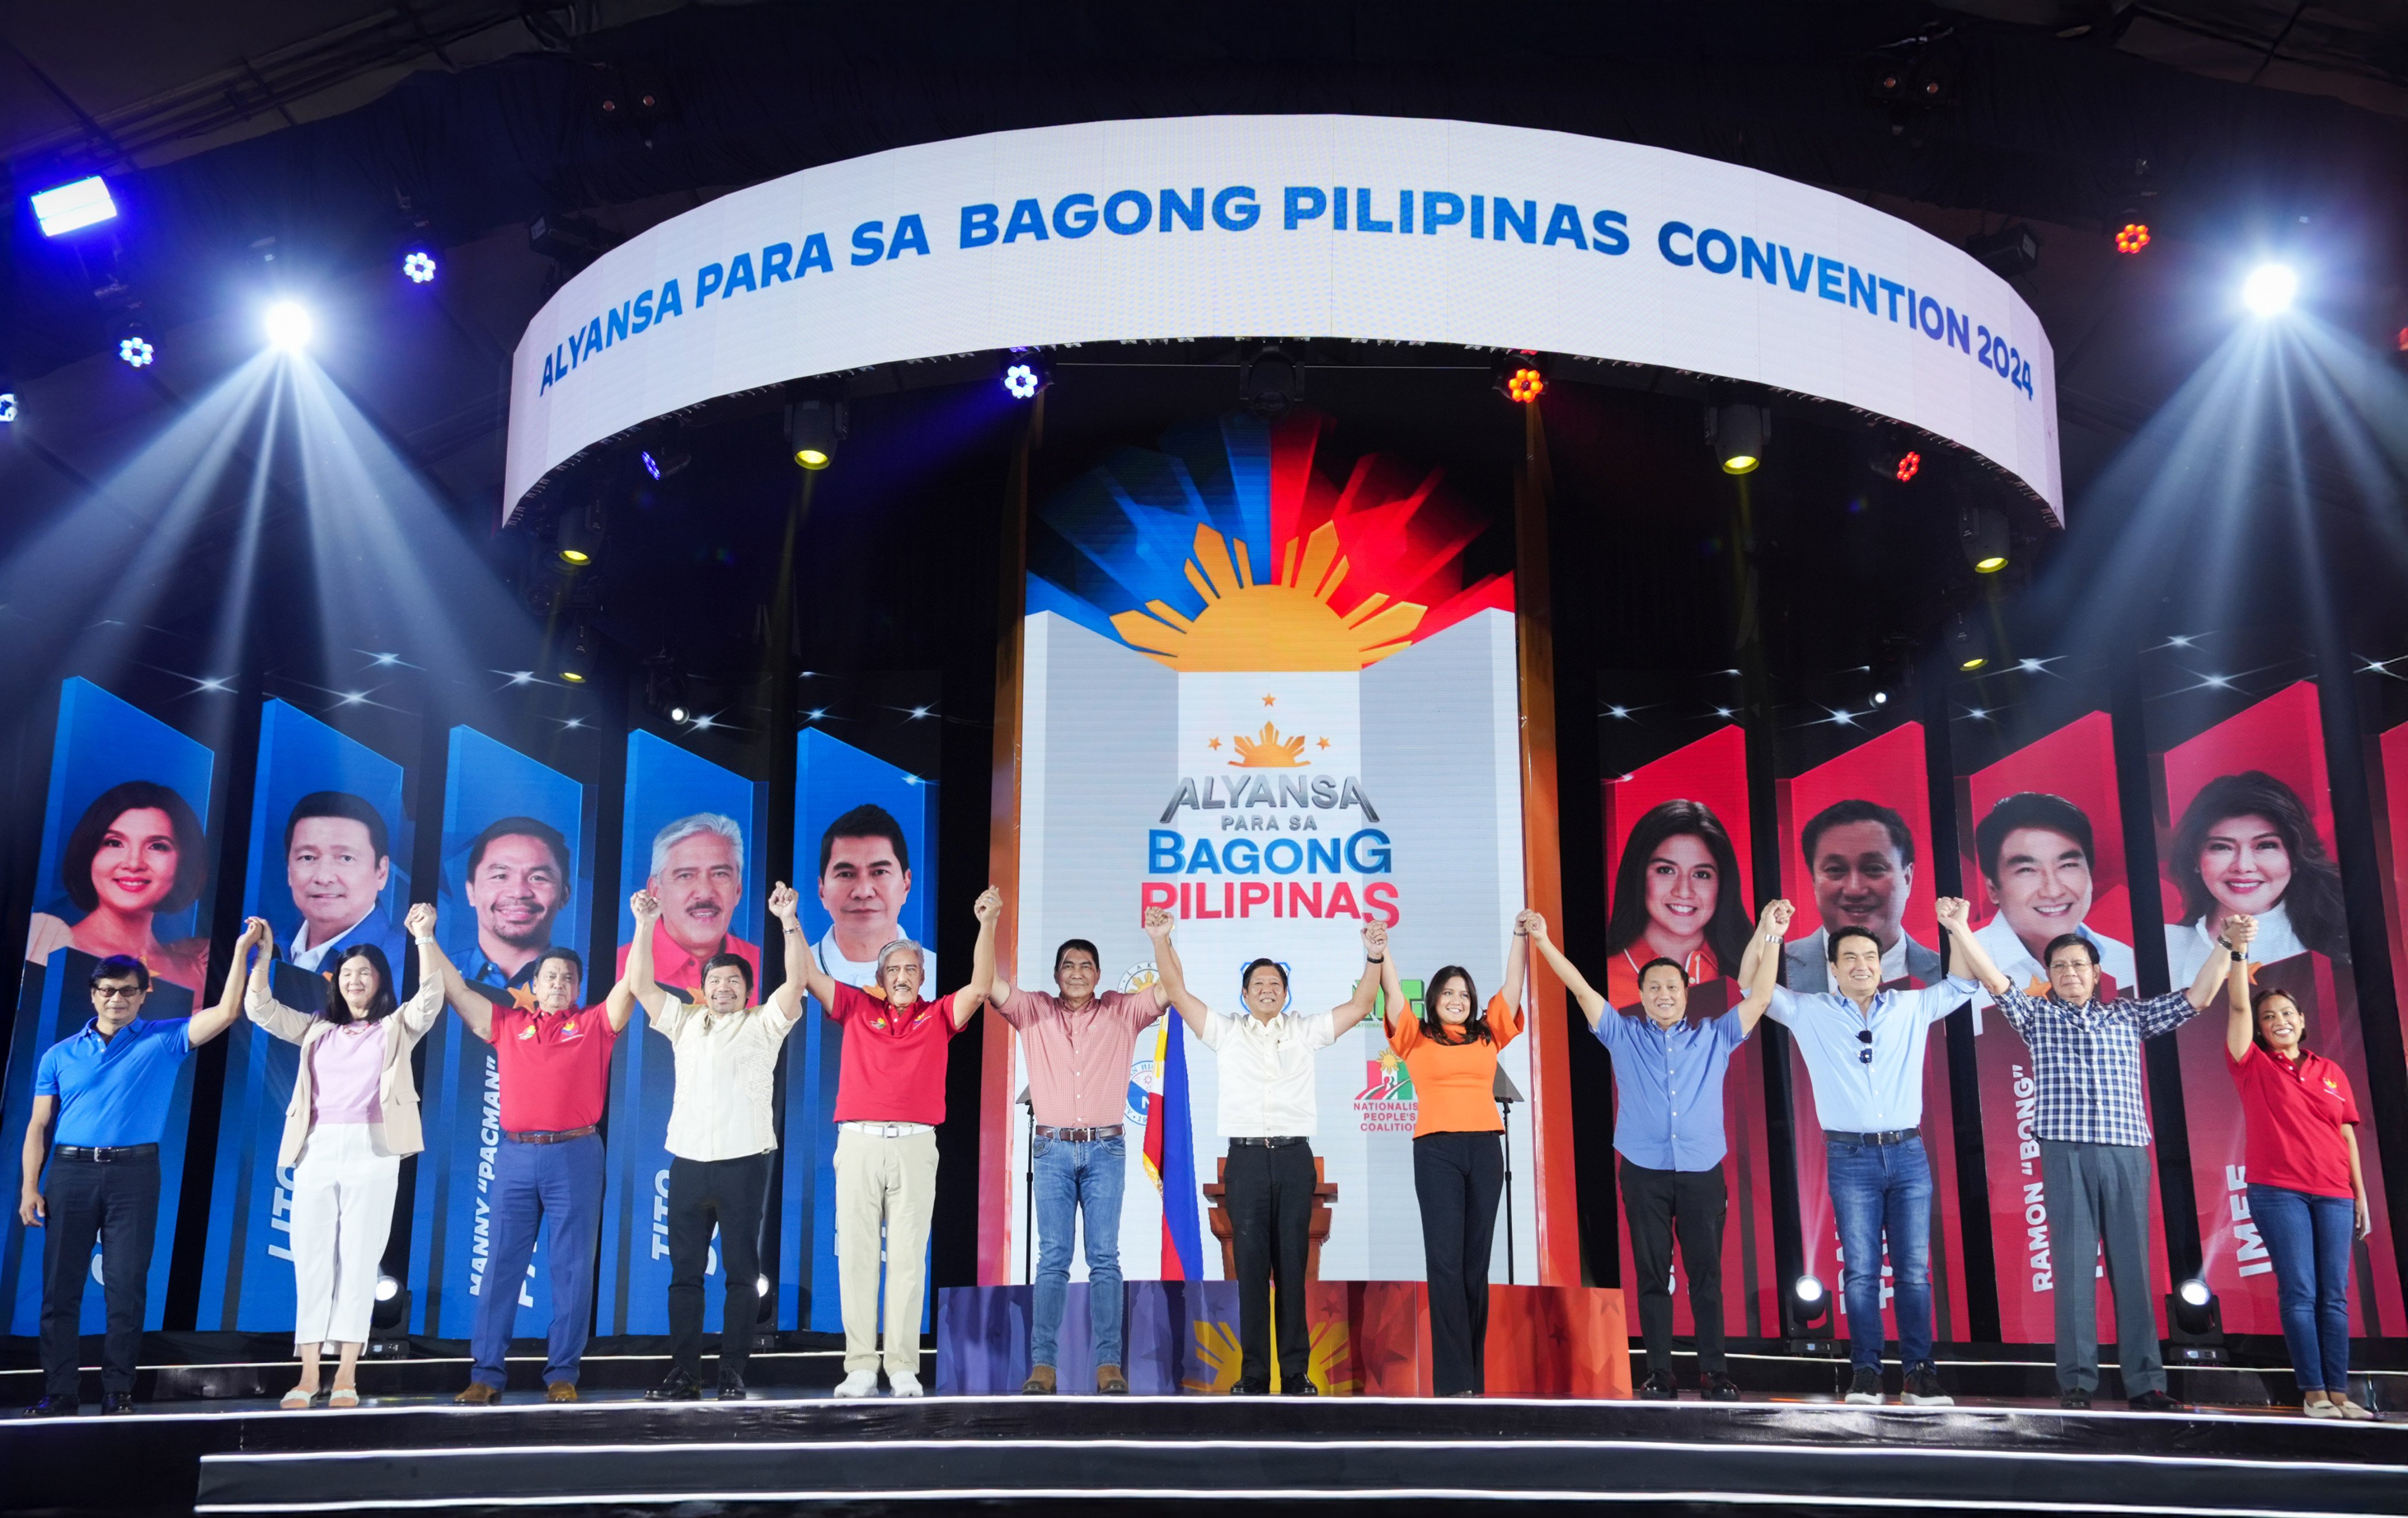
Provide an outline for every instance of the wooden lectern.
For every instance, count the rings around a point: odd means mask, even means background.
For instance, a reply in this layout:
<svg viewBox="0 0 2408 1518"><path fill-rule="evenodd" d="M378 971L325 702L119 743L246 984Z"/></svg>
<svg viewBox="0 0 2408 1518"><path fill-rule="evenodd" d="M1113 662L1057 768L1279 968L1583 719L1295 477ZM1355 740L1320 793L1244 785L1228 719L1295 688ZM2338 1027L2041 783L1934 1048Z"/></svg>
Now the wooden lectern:
<svg viewBox="0 0 2408 1518"><path fill-rule="evenodd" d="M1330 1209L1338 1198L1338 1187L1325 1179L1323 1156L1313 1156L1315 1185L1308 1227L1308 1255L1305 1279L1309 1282L1318 1281L1320 1253L1330 1228ZM1227 1160L1225 1155L1216 1164L1216 1180L1199 1188L1209 1204L1209 1221L1211 1231L1220 1245L1226 1280L1236 1281L1234 1226L1226 1206L1226 1174Z"/></svg>

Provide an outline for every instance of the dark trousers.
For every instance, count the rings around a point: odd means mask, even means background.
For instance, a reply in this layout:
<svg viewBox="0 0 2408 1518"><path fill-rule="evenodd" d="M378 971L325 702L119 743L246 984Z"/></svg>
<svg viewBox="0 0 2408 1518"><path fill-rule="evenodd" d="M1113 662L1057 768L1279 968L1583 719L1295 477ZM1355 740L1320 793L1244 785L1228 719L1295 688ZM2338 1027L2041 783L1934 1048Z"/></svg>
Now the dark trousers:
<svg viewBox="0 0 2408 1518"><path fill-rule="evenodd" d="M1725 1331L1720 1277L1720 1253L1728 1196L1721 1167L1702 1171L1658 1170L1621 1159L1620 1183L1628 1223L1640 1317L1650 1375L1670 1376L1673 1315L1671 1275L1676 1233L1680 1257L1688 1272L1689 1295L1700 1370L1708 1374L1726 1371Z"/></svg>
<svg viewBox="0 0 2408 1518"><path fill-rule="evenodd" d="M712 1226L717 1224L724 1293L719 1369L740 1376L746 1366L757 1321L761 1232L774 1151L714 1163L671 1156L666 1201L668 1242L672 1271L667 1301L674 1366L698 1378L705 1308L705 1282Z"/></svg>
<svg viewBox="0 0 2408 1518"><path fill-rule="evenodd" d="M104 1393L133 1393L147 1306L147 1278L152 1253L161 1181L156 1155L105 1162L55 1157L50 1164L45 1189L45 1290L41 1343L46 1395L79 1396L81 1309L95 1239L100 1242L107 1312L103 1382Z"/></svg>
<svg viewBox="0 0 2408 1518"><path fill-rule="evenodd" d="M1488 1277L1494 1234L1503 1181L1501 1134L1485 1132L1443 1132L1419 1136L1413 1141L1414 1181L1422 1223L1433 1359L1433 1392L1438 1396L1484 1392L1484 1346L1489 1300Z"/></svg>
<svg viewBox="0 0 2408 1518"><path fill-rule="evenodd" d="M549 1326L545 1384L575 1383L591 1329L598 1236L605 1180L603 1141L597 1134L544 1145L503 1141L495 1150L489 1264L480 1284L472 1325L473 1380L499 1388L506 1386L506 1360L518 1310L520 1287L529 1268L541 1225L548 1225L543 1243L549 1257L552 1319Z"/></svg>
<svg viewBox="0 0 2408 1518"><path fill-rule="evenodd" d="M1225 1205L1232 1221L1240 1294L1240 1324L1242 1356L1240 1382L1252 1389L1267 1389L1269 1382L1272 1294L1276 1286L1277 1335L1282 1382L1289 1391L1308 1379L1311 1349L1306 1308L1308 1236L1316 1175L1309 1143L1272 1146L1231 1144L1225 1177Z"/></svg>

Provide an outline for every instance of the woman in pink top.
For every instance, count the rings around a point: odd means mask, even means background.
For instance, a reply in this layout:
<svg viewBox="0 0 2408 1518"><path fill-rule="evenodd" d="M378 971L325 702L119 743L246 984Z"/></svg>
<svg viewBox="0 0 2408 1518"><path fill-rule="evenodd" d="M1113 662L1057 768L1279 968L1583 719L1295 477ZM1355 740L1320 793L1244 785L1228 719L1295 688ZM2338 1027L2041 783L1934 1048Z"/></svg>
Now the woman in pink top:
<svg viewBox="0 0 2408 1518"><path fill-rule="evenodd" d="M409 1053L442 1011L444 981L434 947L435 909L423 903L411 907L405 923L422 951L421 989L407 1006L397 1004L392 970L380 948L365 943L349 946L329 968L335 993L322 1011L310 1016L274 1000L268 989L272 952L262 952L251 967L245 1011L263 1031L301 1048L279 1161L294 1172L290 1223L296 1293L295 1343L303 1373L280 1405L291 1410L309 1407L318 1397L322 1350L331 1345L339 1353L329 1406L357 1407L356 1365L369 1330L380 1262L389 1235L401 1157L423 1148ZM236 972L251 947L267 941L267 924L253 918L236 952Z"/></svg>

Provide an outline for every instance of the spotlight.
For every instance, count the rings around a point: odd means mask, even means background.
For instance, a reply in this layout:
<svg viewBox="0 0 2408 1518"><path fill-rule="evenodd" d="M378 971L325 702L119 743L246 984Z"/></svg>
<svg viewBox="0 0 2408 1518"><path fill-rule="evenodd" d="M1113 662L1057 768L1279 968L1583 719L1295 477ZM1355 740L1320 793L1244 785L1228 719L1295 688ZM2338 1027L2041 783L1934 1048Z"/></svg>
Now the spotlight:
<svg viewBox="0 0 2408 1518"><path fill-rule="evenodd" d="M1809 1273L1799 1276L1784 1297L1781 1310L1782 1325L1789 1353L1828 1355L1835 1350L1828 1325L1830 1307L1828 1290L1818 1277Z"/></svg>
<svg viewBox="0 0 2408 1518"><path fill-rule="evenodd" d="M13 391L0 391L0 425L12 424L18 418L18 398Z"/></svg>
<svg viewBox="0 0 2408 1518"><path fill-rule="evenodd" d="M581 568L594 563L601 551L604 534L597 504L563 513L556 526L555 553L562 563Z"/></svg>
<svg viewBox="0 0 2408 1518"><path fill-rule="evenodd" d="M380 1303L390 1301L397 1296L400 1290L400 1282L389 1274L380 1273L374 1288L375 1300Z"/></svg>
<svg viewBox="0 0 2408 1518"><path fill-rule="evenodd" d="M1505 354L1495 365L1495 388L1508 399L1518 404L1534 403L1547 389L1545 368L1535 351L1522 351Z"/></svg>
<svg viewBox="0 0 2408 1518"><path fill-rule="evenodd" d="M1905 483L1914 480L1919 472L1923 462L1919 451L1909 450L1899 457L1892 472L1897 482Z"/></svg>
<svg viewBox="0 0 2408 1518"><path fill-rule="evenodd" d="M2002 570L2009 562L2009 532L2004 515L1994 509L1968 505L1959 508L1959 538L1967 563L1979 574L1992 574Z"/></svg>
<svg viewBox="0 0 2408 1518"><path fill-rule="evenodd" d="M682 727L694 716L687 681L665 653L646 662L644 672L644 698L648 708L672 723Z"/></svg>
<svg viewBox="0 0 2408 1518"><path fill-rule="evenodd" d="M129 366L137 369L150 365L155 360L155 348L148 339L137 333L129 335L122 339L117 348L118 356Z"/></svg>
<svg viewBox="0 0 2408 1518"><path fill-rule="evenodd" d="M118 212L106 181L95 176L33 194L29 199L44 236L53 237L115 219Z"/></svg>
<svg viewBox="0 0 2408 1518"><path fill-rule="evenodd" d="M662 480L680 472L691 463L691 454L683 451L665 449L645 449L638 451L638 464L647 476L654 481Z"/></svg>
<svg viewBox="0 0 2408 1518"><path fill-rule="evenodd" d="M1006 354L1009 361L1002 372L1002 384L1010 395L1018 400L1031 400L1052 381L1048 366L1034 353Z"/></svg>
<svg viewBox="0 0 2408 1518"><path fill-rule="evenodd" d="M2298 276L2287 265L2270 263L2254 269L2243 282L2241 294L2243 304L2254 313L2261 317L2271 317L2287 309L2295 299L2298 290Z"/></svg>
<svg viewBox="0 0 2408 1518"><path fill-rule="evenodd" d="M796 464L806 470L825 469L832 462L835 451L847 433L846 408L843 402L817 398L796 401L789 407L786 422L787 440Z"/></svg>
<svg viewBox="0 0 2408 1518"><path fill-rule="evenodd" d="M410 282L423 285L433 281L437 272L437 264L433 254L423 250L412 250L405 254L401 265L402 272Z"/></svg>
<svg viewBox="0 0 2408 1518"><path fill-rule="evenodd" d="M1260 351L1240 368L1240 398L1260 416L1273 420L1285 414L1302 397L1300 366L1280 348L1269 346Z"/></svg>
<svg viewBox="0 0 2408 1518"><path fill-rule="evenodd" d="M272 347L288 351L302 350L310 342L314 328L313 319L307 308L294 301L280 301L269 306L265 318L265 336Z"/></svg>
<svg viewBox="0 0 2408 1518"><path fill-rule="evenodd" d="M2004 279L2013 279L2036 269L2039 261L2040 246L2036 234L2028 225L2018 222L2004 227L1996 232L1968 238L1963 247L1982 265Z"/></svg>
<svg viewBox="0 0 2408 1518"><path fill-rule="evenodd" d="M1794 1293L1800 1305L1810 1305L1821 1302L1827 1294L1824 1285L1815 1276L1806 1275L1799 1278L1794 1286Z"/></svg>
<svg viewBox="0 0 2408 1518"><path fill-rule="evenodd" d="M377 1359L406 1359L410 1352L406 1331L411 1297L399 1280L380 1272L375 1287L368 1340L364 1351L366 1357Z"/></svg>
<svg viewBox="0 0 2408 1518"><path fill-rule="evenodd" d="M2129 255L2139 253L2149 245L2152 239L2149 227L2144 223L2135 222L2125 224L2114 236L2114 246L2117 253Z"/></svg>
<svg viewBox="0 0 2408 1518"><path fill-rule="evenodd" d="M1946 637L1947 657L1959 672L1970 673L1981 670L1989 663L1988 640L1981 625L1959 611L1952 616Z"/></svg>
<svg viewBox="0 0 2408 1518"><path fill-rule="evenodd" d="M1764 408L1748 404L1735 404L1717 407L1707 412L1707 437L1725 474L1741 475L1752 472L1759 466L1770 429L1770 412Z"/></svg>
<svg viewBox="0 0 2408 1518"><path fill-rule="evenodd" d="M595 640L589 628L583 623L574 625L559 661L559 677L565 683L581 685L591 680L594 667L592 653Z"/></svg>
<svg viewBox="0 0 2408 1518"><path fill-rule="evenodd" d="M2223 1364L2228 1359L2218 1297L2204 1281L2195 1276L2182 1281L2165 1298L2171 1358L2192 1364Z"/></svg>
<svg viewBox="0 0 2408 1518"><path fill-rule="evenodd" d="M1872 705L1877 708L1885 706L1889 699L1888 694L1882 690L1875 690L1870 695L1870 698Z"/></svg>

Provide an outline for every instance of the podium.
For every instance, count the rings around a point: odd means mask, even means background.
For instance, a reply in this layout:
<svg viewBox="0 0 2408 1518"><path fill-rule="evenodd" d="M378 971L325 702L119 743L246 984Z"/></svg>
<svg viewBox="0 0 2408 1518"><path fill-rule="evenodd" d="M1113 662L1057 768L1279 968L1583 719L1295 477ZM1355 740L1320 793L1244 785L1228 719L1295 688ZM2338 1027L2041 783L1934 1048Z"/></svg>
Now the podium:
<svg viewBox="0 0 2408 1518"><path fill-rule="evenodd" d="M1308 1229L1308 1254L1305 1281L1318 1282L1321 1250L1330 1229L1330 1209L1338 1197L1338 1185L1326 1180L1323 1156L1313 1156L1315 1182ZM1235 1281L1238 1275L1235 1260L1234 1224L1226 1208L1226 1174L1227 1160L1225 1155L1217 1162L1215 1180L1198 1188L1209 1204L1209 1224L1221 1250L1225 1280Z"/></svg>

